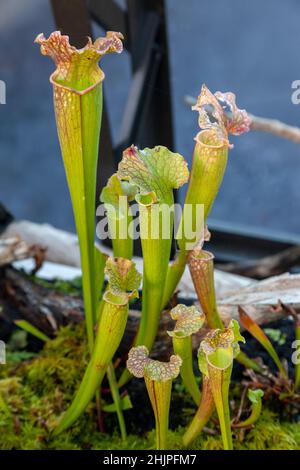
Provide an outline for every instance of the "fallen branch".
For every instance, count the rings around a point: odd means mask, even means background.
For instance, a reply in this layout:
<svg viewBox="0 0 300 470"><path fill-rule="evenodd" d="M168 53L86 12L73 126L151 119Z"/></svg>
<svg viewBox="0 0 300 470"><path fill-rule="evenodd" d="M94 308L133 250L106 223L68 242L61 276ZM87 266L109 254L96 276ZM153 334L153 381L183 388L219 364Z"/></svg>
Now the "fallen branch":
<svg viewBox="0 0 300 470"><path fill-rule="evenodd" d="M36 263L34 271L35 272L41 267L46 249L38 245L30 245L24 241L18 236L13 236L15 237L3 238L0 239L0 267L10 264L14 261L21 260L29 258L34 258Z"/></svg>
<svg viewBox="0 0 300 470"><path fill-rule="evenodd" d="M49 289L35 282L29 277L9 266L0 268L0 303L2 308L0 312L0 319L11 325L15 319L22 319L26 320L45 333L50 336L54 334L58 327L71 321L81 321L83 318L83 308L81 298L69 295L65 295L53 289Z"/></svg>
<svg viewBox="0 0 300 470"><path fill-rule="evenodd" d="M251 129L260 131L270 133L279 137L292 141L297 144L300 144L300 128L295 126L288 125L276 119L264 118L249 114L252 121L251 125ZM184 96L184 101L187 106L194 106L197 101L195 97L188 95Z"/></svg>
<svg viewBox="0 0 300 470"><path fill-rule="evenodd" d="M266 132L270 133L279 137L292 141L297 144L300 144L300 128L294 126L288 125L278 120L274 119L264 118L252 115L249 116L252 120L251 128L255 130Z"/></svg>
<svg viewBox="0 0 300 470"><path fill-rule="evenodd" d="M73 322L79 322L83 320L83 308L82 299L78 296L68 295L40 285L24 274L10 267L2 267L0 271L0 301L2 308L0 312L0 326L3 322L12 326L15 319L25 319L49 336L53 336L58 327ZM225 296L218 301L221 315L226 324L232 318L238 319L238 305L245 306L250 314L258 324L264 324L286 316L286 305L292 306L296 312L300 313L300 275L286 275L258 282L253 285L240 289L229 296ZM174 322L170 318L169 312L165 310L161 316L159 331L154 350L154 355L161 358L168 357L172 348L171 341L165 330L172 330ZM130 310L126 332L119 351L121 355L126 353L130 347L135 336L140 319L140 311ZM195 349L199 347L199 343L205 332L203 328L200 334L194 336L193 343ZM279 297L283 303L278 304ZM281 307L284 302L285 308Z"/></svg>
<svg viewBox="0 0 300 470"><path fill-rule="evenodd" d="M77 236L73 234L56 228L48 224L40 224L25 220L20 220L18 221L14 221L8 225L1 238L19 237L29 245L41 245L47 247L46 259L52 262L64 264L70 266L80 267L80 259L78 241Z"/></svg>
<svg viewBox="0 0 300 470"><path fill-rule="evenodd" d="M222 317L225 322L229 322L232 317L238 320L238 307L239 305L247 309L247 311L258 324L262 324L272 322L287 315L282 305L283 304L291 306L298 315L300 312L300 274L291 275L287 273L282 275L273 277L248 286L228 296L222 297L218 302Z"/></svg>

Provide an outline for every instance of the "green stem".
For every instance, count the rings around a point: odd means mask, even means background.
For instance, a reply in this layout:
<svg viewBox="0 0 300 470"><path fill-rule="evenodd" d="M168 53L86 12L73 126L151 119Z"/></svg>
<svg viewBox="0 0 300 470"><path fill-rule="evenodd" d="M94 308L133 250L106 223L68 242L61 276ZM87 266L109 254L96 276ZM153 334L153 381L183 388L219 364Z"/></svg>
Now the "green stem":
<svg viewBox="0 0 300 470"><path fill-rule="evenodd" d="M173 346L175 354L179 355L182 360L182 364L180 370L180 374L184 384L188 392L189 392L197 406L199 405L201 397L198 384L197 384L193 369L192 348L192 338L191 336L180 338L173 335Z"/></svg>
<svg viewBox="0 0 300 470"><path fill-rule="evenodd" d="M30 334L34 336L40 340L44 342L47 342L51 340L48 336L26 320L15 320L14 322L17 326L25 331Z"/></svg>
<svg viewBox="0 0 300 470"><path fill-rule="evenodd" d="M133 253L133 239L128 236L125 238L112 238L113 253L115 257L121 257L127 259L132 259ZM129 223L132 221L132 217L128 220L128 224L124 219L116 219L116 233L118 234L125 233L124 230L128 230Z"/></svg>
<svg viewBox="0 0 300 470"><path fill-rule="evenodd" d="M158 329L162 303L163 289L165 283L171 249L171 234L163 238L162 234L164 221L163 213L160 204L150 201L148 205L145 201L152 197L150 194L139 198L140 222L140 229L143 257L143 277L142 300L142 310L141 319L138 332L134 342L134 346L145 345L150 351L154 343ZM124 385L131 376L127 368L120 377L119 384L120 387ZM172 231L172 225L171 221L168 232ZM169 207L173 206L170 202ZM154 228L155 233L151 232Z"/></svg>
<svg viewBox="0 0 300 470"><path fill-rule="evenodd" d="M121 202L118 203L123 206L118 211L114 210L114 211L108 209L107 212L108 225L113 247L113 252L115 257L121 257L127 259L132 259L133 253L133 235L131 227L133 218L131 212L126 196L122 196Z"/></svg>
<svg viewBox="0 0 300 470"><path fill-rule="evenodd" d="M101 123L102 109L102 84L98 83L95 87L83 94L78 93L54 84L54 100L58 134L72 203L81 256L82 277L86 324L90 351L92 351L94 340L94 327L96 316L96 297L94 253L95 211L96 179L96 174L98 155L99 136Z"/></svg>
<svg viewBox="0 0 300 470"><path fill-rule="evenodd" d="M195 146L189 184L186 196L185 203L192 205L193 219L197 210L196 205L203 205L204 225L220 187L226 169L228 157L228 147L221 141L216 138L211 131L206 130L199 133L197 137L197 142ZM165 288L163 308L168 303L182 276L184 271L187 251L186 248L186 243L191 241L186 239L183 227L190 222L182 218L178 232L182 234L182 238L178 239L180 251L178 256L179 260L174 262L179 264L174 268L170 265L168 273L168 280ZM199 234L195 237L199 239ZM195 220L193 222L195 226Z"/></svg>
<svg viewBox="0 0 300 470"><path fill-rule="evenodd" d="M112 394L113 400L116 407L116 411L118 419L121 435L123 441L126 441L127 437L126 427L122 408L122 404L116 379L114 368L112 364L113 363L110 363L107 369L107 376L109 383L110 390Z"/></svg>
<svg viewBox="0 0 300 470"><path fill-rule="evenodd" d="M102 82L104 78L104 74L98 65L100 58L108 52L121 52L123 48L121 33L108 32L105 38L99 38L93 43L90 38L84 48L77 49L69 44L69 37L62 35L59 31L55 31L47 39L40 33L34 41L40 45L42 54L50 56L55 63L56 67L50 78L54 93L54 105L58 135L71 199L79 243L81 259L84 305L89 348L92 353L94 338L94 327L96 319L96 310L99 293L96 283L99 278L95 264L94 240L95 230L95 207L96 177L99 141L102 113Z"/></svg>
<svg viewBox="0 0 300 470"><path fill-rule="evenodd" d="M108 291L105 295L105 300L100 320L97 331L95 344L93 353L81 383L74 399L71 405L63 416L58 426L54 432L55 436L71 426L84 411L100 387L108 366L110 363L120 343L124 333L128 315L128 302L124 303L121 297L119 298Z"/></svg>
<svg viewBox="0 0 300 470"><path fill-rule="evenodd" d="M167 273L162 302L161 309L162 310L164 309L170 300L182 276L185 269L186 263L186 253L180 250L177 257L173 262L169 264L168 268Z"/></svg>
<svg viewBox="0 0 300 470"><path fill-rule="evenodd" d="M246 368L254 370L256 372L261 373L263 370L261 366L254 360L250 358L242 351L241 350L236 358L237 361Z"/></svg>
<svg viewBox="0 0 300 470"><path fill-rule="evenodd" d="M223 443L224 450L233 450L231 427L230 417L229 400L229 393L230 379L232 370L232 366L228 367L227 369L223 370L218 369L209 365L208 366L208 370L211 389L218 415L221 431Z"/></svg>
<svg viewBox="0 0 300 470"><path fill-rule="evenodd" d="M262 407L262 402L263 401L259 400L257 402L252 404L251 414L250 415L247 419L236 424L234 424L235 429L236 428L240 428L247 427L252 425L258 420L261 413Z"/></svg>
<svg viewBox="0 0 300 470"><path fill-rule="evenodd" d="M98 321L98 317L97 312L98 312L99 304L101 301L102 297L102 293L104 281L104 270L107 256L102 253L96 245L94 248L94 274L95 278L94 279L95 301L95 306L96 322Z"/></svg>
<svg viewBox="0 0 300 470"><path fill-rule="evenodd" d="M190 174L190 178L185 200L185 204L190 204L194 206L199 205L203 205L204 214L204 222L207 219L222 182L227 165L228 155L228 146L222 141L217 138L214 133L208 130L204 130L198 134L193 156L192 167ZM184 236L181 241L179 239L179 245L184 248L187 241ZM184 226L184 219L182 223Z"/></svg>
<svg viewBox="0 0 300 470"><path fill-rule="evenodd" d="M152 407L154 412L156 425L156 446L157 450L167 450L167 438L169 423L169 413L171 397L172 380L161 381L151 380L145 377L145 382Z"/></svg>
<svg viewBox="0 0 300 470"><path fill-rule="evenodd" d="M161 309L163 290L165 283L171 248L171 235L163 239L162 234L163 214L160 210L160 204L144 205L140 204L140 228L144 267L143 269L142 312L142 317L138 333L135 341L135 345L144 344L150 351L156 337ZM151 227L158 227L157 237L153 237L151 231ZM172 225L169 230L172 231Z"/></svg>
<svg viewBox="0 0 300 470"><path fill-rule="evenodd" d="M188 447L198 436L210 418L213 412L215 407L212 392L210 386L209 379L205 376L203 376L203 384L201 397L201 401L197 411L193 419L185 433L183 437L183 443L185 447Z"/></svg>

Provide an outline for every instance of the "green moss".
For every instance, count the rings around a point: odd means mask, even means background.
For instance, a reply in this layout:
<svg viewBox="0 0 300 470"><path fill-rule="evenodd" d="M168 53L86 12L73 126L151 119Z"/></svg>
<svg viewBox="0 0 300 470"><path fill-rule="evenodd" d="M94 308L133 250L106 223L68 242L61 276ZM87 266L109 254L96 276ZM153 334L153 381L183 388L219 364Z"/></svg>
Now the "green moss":
<svg viewBox="0 0 300 470"><path fill-rule="evenodd" d="M93 449L98 450L141 449L148 450L154 448L155 436L153 431L144 435L130 435L125 443L120 440L115 415L107 415L106 423L109 433L103 435L97 430L95 405L91 404L86 412L70 430L55 438L51 437L51 432L61 414L70 402L82 376L87 362L85 334L84 325L79 324L61 328L56 338L46 344L42 352L33 358L29 356L18 356L16 351L8 357L8 365L0 367L0 449ZM265 408L255 428L245 432L235 431L234 440L234 449L300 449L300 423L279 422L278 415ZM213 419L211 424L213 435L203 432L193 445L192 449L222 449L222 441ZM180 427L169 433L169 449L182 449L181 439L185 428ZM184 403L182 386L178 383L174 388L173 406ZM178 419L182 424L189 420L193 410L185 412L181 409L182 420ZM239 390L235 388L233 392L236 399Z"/></svg>
<svg viewBox="0 0 300 470"><path fill-rule="evenodd" d="M254 427L243 435L243 431L235 431L233 443L236 450L298 450L300 447L300 423L280 423L278 417L272 412L266 409L262 413L260 418ZM222 440L220 434L212 435L202 433L192 446L192 449L213 450L222 450ZM173 437L175 441L171 444L175 444L179 437L176 432Z"/></svg>
<svg viewBox="0 0 300 470"><path fill-rule="evenodd" d="M82 295L82 277L80 276L76 277L71 280L66 281L58 278L50 280L41 279L40 277L32 275L28 275L24 272L24 276L26 276L34 282L46 288L53 289L64 294L73 295Z"/></svg>

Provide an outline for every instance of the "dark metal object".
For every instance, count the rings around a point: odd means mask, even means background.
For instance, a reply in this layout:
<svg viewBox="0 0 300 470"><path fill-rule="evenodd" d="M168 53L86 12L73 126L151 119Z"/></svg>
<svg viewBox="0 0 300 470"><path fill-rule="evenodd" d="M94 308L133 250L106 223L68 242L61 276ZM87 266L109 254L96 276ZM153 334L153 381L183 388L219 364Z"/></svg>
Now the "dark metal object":
<svg viewBox="0 0 300 470"><path fill-rule="evenodd" d="M85 45L87 36L92 36L92 30L91 19L95 20L100 26L107 30L121 31L125 38L125 45L131 56L132 79L120 129L120 133L115 146L112 141L109 121L104 100L104 107L100 146L101 164L101 172L99 172L97 195L106 183L108 177L116 170L116 166L121 157L122 151L131 144L135 144L141 147L151 147L158 144L173 148L173 136L167 38L164 0L126 0L127 9L122 9L115 0L51 0L52 7L57 27L65 34L70 36L71 43L78 47Z"/></svg>
<svg viewBox="0 0 300 470"><path fill-rule="evenodd" d="M77 47L82 47L86 44L88 35L92 37L92 31L90 17L84 0L51 0L52 8L57 28L64 34L69 35L71 44ZM97 195L100 194L100 190L106 183L107 179L115 170L114 154L112 142L109 122L106 109L105 101L104 101L101 132L99 153L103 156L102 160L101 171L98 171L98 176L97 180L98 184L97 191Z"/></svg>
<svg viewBox="0 0 300 470"><path fill-rule="evenodd" d="M215 254L217 263L241 262L255 260L281 252L294 246L300 246L300 237L294 236L288 234L264 230L260 228L256 230L251 227L235 224L222 222L214 220L208 220L208 225L212 234L211 241L207 244L207 248Z"/></svg>
<svg viewBox="0 0 300 470"><path fill-rule="evenodd" d="M13 217L8 211L3 204L0 203L0 235L13 220L14 219Z"/></svg>

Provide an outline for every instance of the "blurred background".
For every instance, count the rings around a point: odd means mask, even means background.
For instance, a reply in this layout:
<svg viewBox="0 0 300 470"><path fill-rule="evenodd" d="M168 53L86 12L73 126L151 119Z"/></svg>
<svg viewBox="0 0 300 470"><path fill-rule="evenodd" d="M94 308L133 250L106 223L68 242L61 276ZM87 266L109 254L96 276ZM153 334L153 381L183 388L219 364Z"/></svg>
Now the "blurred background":
<svg viewBox="0 0 300 470"><path fill-rule="evenodd" d="M203 82L212 90L231 91L236 93L238 106L256 115L279 119L289 124L299 125L300 107L291 103L291 83L300 78L298 46L300 39L299 19L300 15L300 2L296 0L253 0L247 3L236 0L166 0L166 7L175 143L175 147L190 163L197 126L197 116L185 102L186 95L197 96ZM7 89L6 105L0 105L0 200L16 218L49 223L61 228L74 231L72 212L56 133L49 76L54 67L50 59L42 56L37 45L33 44L35 36L42 31L48 36L56 27L48 0L0 0L0 79L5 81ZM211 219L234 226L244 226L256 231L286 232L290 237L300 234L300 191L300 147L293 143L268 134L253 131L233 141L235 146L231 152L226 176L211 215ZM106 73L105 89L113 137L117 135L130 81L130 58L127 52L119 56L114 55L103 58L102 67ZM93 34L102 34L100 28L94 25Z"/></svg>

